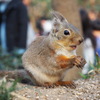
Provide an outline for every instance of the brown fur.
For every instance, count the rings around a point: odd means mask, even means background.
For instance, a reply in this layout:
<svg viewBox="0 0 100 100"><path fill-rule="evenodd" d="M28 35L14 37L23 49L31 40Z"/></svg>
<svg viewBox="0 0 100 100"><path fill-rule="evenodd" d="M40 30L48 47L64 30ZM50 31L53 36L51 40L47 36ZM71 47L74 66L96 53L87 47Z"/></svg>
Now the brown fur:
<svg viewBox="0 0 100 100"><path fill-rule="evenodd" d="M46 83L53 85L55 84L56 86L57 84L62 85L73 86L73 83L72 85L68 85L72 83L73 82L68 82L66 81L73 80L76 73L80 70L80 67L82 67L84 66L85 62L85 60L81 57L79 57L73 53L74 49L70 46L76 45L74 46L78 46L79 45L81 40L83 40L82 36L80 35L75 27L68 23L66 19L60 14L57 12L55 12L53 13L55 17L54 17L52 30L49 36L45 36L39 37L34 41L33 42L28 49L27 49L22 58L23 64L25 69L26 69L30 76L33 81L35 79L36 84L41 86L45 86L45 82ZM68 35L64 35L64 30L67 30L71 33ZM75 67L79 67L79 68L77 68Z"/></svg>

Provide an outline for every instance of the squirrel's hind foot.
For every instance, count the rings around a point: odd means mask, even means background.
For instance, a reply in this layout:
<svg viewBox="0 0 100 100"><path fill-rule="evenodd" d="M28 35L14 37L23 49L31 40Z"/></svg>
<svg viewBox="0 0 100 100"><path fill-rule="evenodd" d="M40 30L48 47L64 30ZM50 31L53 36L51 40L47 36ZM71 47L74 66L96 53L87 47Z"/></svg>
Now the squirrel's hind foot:
<svg viewBox="0 0 100 100"><path fill-rule="evenodd" d="M53 88L59 86L64 86L68 88L69 87L73 89L77 88L76 87L74 83L75 82L69 81L59 81L55 83L51 83L47 82L43 84L45 85L42 85L47 88Z"/></svg>
<svg viewBox="0 0 100 100"><path fill-rule="evenodd" d="M52 83L46 82L41 86L46 87L46 89L51 88L57 87L56 86L56 85Z"/></svg>
<svg viewBox="0 0 100 100"><path fill-rule="evenodd" d="M64 86L68 88L69 87L75 89L76 87L74 83L75 82L69 81L59 81L54 84Z"/></svg>

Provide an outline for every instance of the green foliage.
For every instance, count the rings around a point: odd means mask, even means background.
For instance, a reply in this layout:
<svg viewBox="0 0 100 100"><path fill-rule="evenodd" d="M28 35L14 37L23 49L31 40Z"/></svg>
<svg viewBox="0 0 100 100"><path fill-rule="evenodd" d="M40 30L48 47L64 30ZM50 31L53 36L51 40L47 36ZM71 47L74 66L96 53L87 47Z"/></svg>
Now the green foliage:
<svg viewBox="0 0 100 100"><path fill-rule="evenodd" d="M16 82L15 80L9 88L7 88L7 82L2 81L1 85L0 86L0 100L11 100L11 98L10 93L16 89L16 86L18 81L16 79Z"/></svg>
<svg viewBox="0 0 100 100"><path fill-rule="evenodd" d="M94 76L94 75L99 74L100 74L100 56L99 58L98 54L96 54L96 64L94 65L90 63L90 71L86 74L79 73L81 74L79 75L81 75L83 79L87 79Z"/></svg>
<svg viewBox="0 0 100 100"><path fill-rule="evenodd" d="M87 79L91 77L87 74L84 74L80 73L80 74L83 79Z"/></svg>
<svg viewBox="0 0 100 100"><path fill-rule="evenodd" d="M23 55L19 54L15 51L14 52L10 54L11 53L5 53L7 54L2 53L2 50L0 50L0 70L4 70L17 69L22 66L21 57Z"/></svg>
<svg viewBox="0 0 100 100"><path fill-rule="evenodd" d="M96 52L96 58L95 56L96 60L96 61L95 65L94 65L90 63L90 71L88 72L89 74L93 72L92 71L95 73L99 73L100 71L100 58Z"/></svg>
<svg viewBox="0 0 100 100"><path fill-rule="evenodd" d="M93 67L96 68L99 70L100 68L100 56L99 58L98 54L96 54L96 65Z"/></svg>

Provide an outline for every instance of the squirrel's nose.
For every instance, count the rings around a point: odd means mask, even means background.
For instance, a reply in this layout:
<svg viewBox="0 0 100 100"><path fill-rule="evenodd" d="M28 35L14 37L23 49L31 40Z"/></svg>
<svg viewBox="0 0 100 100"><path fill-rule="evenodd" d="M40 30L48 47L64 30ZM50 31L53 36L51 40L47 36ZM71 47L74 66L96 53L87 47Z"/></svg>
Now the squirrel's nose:
<svg viewBox="0 0 100 100"><path fill-rule="evenodd" d="M79 41L80 45L84 40L85 39L80 39Z"/></svg>

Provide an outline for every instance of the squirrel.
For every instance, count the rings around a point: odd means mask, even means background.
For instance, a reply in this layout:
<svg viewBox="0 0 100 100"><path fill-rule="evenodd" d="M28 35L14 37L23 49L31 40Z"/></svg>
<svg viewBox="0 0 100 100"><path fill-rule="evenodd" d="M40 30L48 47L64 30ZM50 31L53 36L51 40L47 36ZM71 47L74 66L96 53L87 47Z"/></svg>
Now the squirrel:
<svg viewBox="0 0 100 100"><path fill-rule="evenodd" d="M83 42L83 38L76 27L69 23L65 17L60 13L55 11L52 12L53 18L52 25L52 29L49 35L47 36L40 36L35 39L31 44L22 57L22 61L25 69L28 74L33 82L38 86L45 86L47 87L60 86L58 85L63 86L74 88L76 87L73 81L74 74L74 73L76 73L78 73L76 69L81 69L85 64L86 62L84 58L76 55L76 50L77 46L81 44ZM72 79L66 79L71 76ZM72 69L73 70L73 72L71 73L70 73ZM74 71L73 68L75 68L75 70Z"/></svg>

